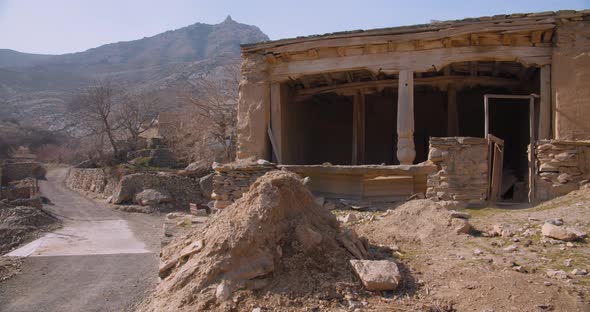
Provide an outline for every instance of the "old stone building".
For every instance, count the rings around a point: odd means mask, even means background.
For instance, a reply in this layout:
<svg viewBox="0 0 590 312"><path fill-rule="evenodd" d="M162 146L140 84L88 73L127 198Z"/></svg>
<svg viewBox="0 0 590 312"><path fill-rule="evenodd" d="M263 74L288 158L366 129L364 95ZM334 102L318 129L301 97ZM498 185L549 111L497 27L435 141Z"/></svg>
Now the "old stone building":
<svg viewBox="0 0 590 312"><path fill-rule="evenodd" d="M310 188L325 196L364 199L395 199L418 193L445 199L477 200L496 199L532 200L550 198L578 188L590 177L590 73L590 10L503 15L374 30L346 32L242 45L242 80L240 86L238 121L238 160L253 157L274 161L285 168L310 177Z"/></svg>

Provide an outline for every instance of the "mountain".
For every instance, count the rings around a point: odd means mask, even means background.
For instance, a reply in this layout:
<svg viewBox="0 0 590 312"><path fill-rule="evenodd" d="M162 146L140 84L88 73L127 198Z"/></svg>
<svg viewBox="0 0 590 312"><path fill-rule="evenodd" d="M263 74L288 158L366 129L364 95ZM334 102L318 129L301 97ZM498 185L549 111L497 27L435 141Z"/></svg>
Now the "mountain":
<svg viewBox="0 0 590 312"><path fill-rule="evenodd" d="M268 40L267 36L257 27L236 22L228 16L222 23L213 25L200 23L137 40L107 44L83 52L55 55L28 54L0 48L0 117L17 119L22 123L35 124L47 128L57 127L54 117L64 110L64 104L74 96L76 91L98 80L108 79L118 86L135 91L155 93L156 97L160 98L163 110L175 105L174 89L184 82L194 80L204 76L221 74L225 66L240 63L240 44L250 43Z"/></svg>

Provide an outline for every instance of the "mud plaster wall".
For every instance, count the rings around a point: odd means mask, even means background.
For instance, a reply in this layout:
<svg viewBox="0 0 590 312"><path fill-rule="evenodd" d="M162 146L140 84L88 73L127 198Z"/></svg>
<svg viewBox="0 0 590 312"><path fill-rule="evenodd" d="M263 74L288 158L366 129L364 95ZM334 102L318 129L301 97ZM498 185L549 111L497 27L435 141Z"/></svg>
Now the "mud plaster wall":
<svg viewBox="0 0 590 312"><path fill-rule="evenodd" d="M267 66L263 56L258 54L249 54L243 56L243 60L241 68L242 78L239 87L239 91L237 131L237 159L244 159L252 157L256 159L270 159L270 144L267 133L268 120L270 116L270 84L267 80Z"/></svg>
<svg viewBox="0 0 590 312"><path fill-rule="evenodd" d="M536 184L536 198L539 200L547 200L559 196L564 195L574 190L579 189L582 184L587 183L590 178L590 142L574 141L540 141L536 148L537 169Z"/></svg>
<svg viewBox="0 0 590 312"><path fill-rule="evenodd" d="M583 21L579 22L567 22L557 27L556 34L556 41L552 59L552 71L551 75L553 99L553 104L555 108L555 133L554 138L560 140L583 140L590 139L590 25L590 21Z"/></svg>
<svg viewBox="0 0 590 312"><path fill-rule="evenodd" d="M427 190L426 194L427 198L435 198L445 200L455 200L478 201L485 200L487 196L488 182L488 149L487 140L482 138L464 137L458 137L434 138L430 138L430 145L429 160L436 164L438 169L435 173L429 175L427 179Z"/></svg>

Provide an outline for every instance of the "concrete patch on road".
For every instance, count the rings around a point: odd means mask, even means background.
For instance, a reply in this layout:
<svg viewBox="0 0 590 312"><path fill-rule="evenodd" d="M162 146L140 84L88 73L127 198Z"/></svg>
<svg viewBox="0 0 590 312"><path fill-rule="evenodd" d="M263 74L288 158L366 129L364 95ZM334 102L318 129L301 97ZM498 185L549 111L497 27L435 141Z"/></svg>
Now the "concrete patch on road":
<svg viewBox="0 0 590 312"><path fill-rule="evenodd" d="M124 254L143 253L150 253L145 244L134 237L133 233L129 228L126 220L108 220L104 221L79 221L67 222L62 229L55 232L49 233L38 239L26 245L7 254L7 256L23 257L34 256L62 256L85 255Z"/></svg>

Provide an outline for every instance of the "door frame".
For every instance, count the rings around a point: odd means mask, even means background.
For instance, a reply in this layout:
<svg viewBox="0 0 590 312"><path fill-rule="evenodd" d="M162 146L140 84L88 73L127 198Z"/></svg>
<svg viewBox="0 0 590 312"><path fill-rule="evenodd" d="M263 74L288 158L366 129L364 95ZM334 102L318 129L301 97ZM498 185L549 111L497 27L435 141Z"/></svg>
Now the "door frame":
<svg viewBox="0 0 590 312"><path fill-rule="evenodd" d="M529 106L529 132L530 136L529 151L529 182L528 199L529 203L533 203L535 196L535 178L534 180L535 172L535 160L534 156L535 146L535 99L540 97L536 94L532 93L528 95L517 95L495 94L484 94L484 104L485 118L484 137L489 138L489 99L505 99L528 100Z"/></svg>

